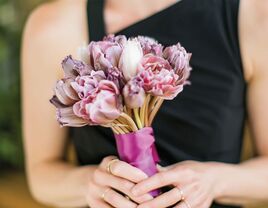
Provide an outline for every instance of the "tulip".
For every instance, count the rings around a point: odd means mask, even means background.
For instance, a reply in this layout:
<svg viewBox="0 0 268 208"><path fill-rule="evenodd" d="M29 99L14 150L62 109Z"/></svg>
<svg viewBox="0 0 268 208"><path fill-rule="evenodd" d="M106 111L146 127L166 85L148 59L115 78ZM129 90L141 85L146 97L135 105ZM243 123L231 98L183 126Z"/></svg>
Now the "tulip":
<svg viewBox="0 0 268 208"><path fill-rule="evenodd" d="M135 38L141 45L143 52L144 55L149 54L155 55L158 56L162 56L163 52L163 46L157 42L157 41L152 38L144 36L137 36L139 37Z"/></svg>
<svg viewBox="0 0 268 208"><path fill-rule="evenodd" d="M106 125L112 122L120 116L122 108L122 105L120 101L119 89L117 87L113 82L106 80L101 80L99 83L97 92L74 104L73 109L75 115L88 121L90 125Z"/></svg>
<svg viewBox="0 0 268 208"><path fill-rule="evenodd" d="M122 47L126 44L127 40L126 36L122 35L118 35L116 36L112 34L109 35L104 37L103 40L103 41L107 41L117 43Z"/></svg>
<svg viewBox="0 0 268 208"><path fill-rule="evenodd" d="M87 125L88 125L87 121L75 115L73 111L73 107L68 107L64 108L58 108L56 113L57 119L57 120L60 124L62 126L81 127Z"/></svg>
<svg viewBox="0 0 268 208"><path fill-rule="evenodd" d="M118 66L119 60L122 52L122 48L119 44L115 42L103 41L99 41L97 42L91 42L89 46L89 51L90 55L91 65L95 70L102 70L106 71L110 68Z"/></svg>
<svg viewBox="0 0 268 208"><path fill-rule="evenodd" d="M68 106L74 104L77 100L78 102L79 98L76 92L71 85L71 83L73 80L69 78L70 79L64 79L57 81L56 86L54 90L56 96L60 102L64 105Z"/></svg>
<svg viewBox="0 0 268 208"><path fill-rule="evenodd" d="M86 98L87 97L95 93L97 89L98 85L101 80L106 79L106 77L103 71L91 71L91 74L86 76L80 76L76 77L75 81L70 84L77 93L80 99Z"/></svg>
<svg viewBox="0 0 268 208"><path fill-rule="evenodd" d="M124 47L119 63L119 68L122 72L126 81L130 80L133 77L138 73L138 66L143 56L142 48L141 47L140 43L136 40L128 40Z"/></svg>
<svg viewBox="0 0 268 208"><path fill-rule="evenodd" d="M86 64L81 61L73 59L72 56L67 56L62 62L62 66L64 73L64 77L67 78L71 78L75 79L75 77L79 75L83 75L90 74L92 67Z"/></svg>
<svg viewBox="0 0 268 208"><path fill-rule="evenodd" d="M90 58L89 49L87 45L85 44L83 45L82 46L78 48L77 55L78 53L78 59L89 65L91 65Z"/></svg>
<svg viewBox="0 0 268 208"><path fill-rule="evenodd" d="M179 84L178 83L179 76L177 75L170 65L168 61L163 58L149 54L144 57L141 62L140 68L140 72L138 76L139 78L143 80L143 87L146 93L148 93L154 96L158 96L162 98L167 100L171 100L175 98L183 89L183 85Z"/></svg>
<svg viewBox="0 0 268 208"><path fill-rule="evenodd" d="M142 86L142 82L136 78L137 79L133 78L135 79L131 79L124 87L123 90L123 94L125 103L128 107L133 109L138 108L142 106L145 100L145 92Z"/></svg>
<svg viewBox="0 0 268 208"><path fill-rule="evenodd" d="M165 49L163 53L163 57L167 60L168 60L171 65L176 73L177 74L179 75L178 83L181 84L185 84L190 83L186 80L189 78L192 68L190 66L190 62L189 64L192 55L185 50L185 48L180 45L180 43L176 44L178 45L174 45L166 48Z"/></svg>

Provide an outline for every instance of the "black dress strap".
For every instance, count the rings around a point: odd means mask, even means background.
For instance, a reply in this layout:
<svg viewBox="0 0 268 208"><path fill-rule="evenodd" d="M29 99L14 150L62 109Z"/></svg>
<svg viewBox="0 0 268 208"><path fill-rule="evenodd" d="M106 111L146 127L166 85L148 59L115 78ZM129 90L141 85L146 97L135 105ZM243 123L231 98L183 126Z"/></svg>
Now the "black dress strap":
<svg viewBox="0 0 268 208"><path fill-rule="evenodd" d="M104 4L104 0L88 0L87 5L87 12L88 24L90 41L96 41L101 40L106 33L105 30L104 19L103 12Z"/></svg>

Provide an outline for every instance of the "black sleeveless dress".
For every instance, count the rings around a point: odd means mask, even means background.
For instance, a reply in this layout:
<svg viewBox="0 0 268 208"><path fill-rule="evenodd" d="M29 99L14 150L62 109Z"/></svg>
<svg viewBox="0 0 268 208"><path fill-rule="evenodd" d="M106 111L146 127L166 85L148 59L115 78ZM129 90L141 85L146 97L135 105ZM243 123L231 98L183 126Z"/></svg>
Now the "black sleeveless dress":
<svg viewBox="0 0 268 208"><path fill-rule="evenodd" d="M142 35L153 37L165 46L180 42L193 56L191 62L193 69L190 80L192 84L186 88L174 101L165 101L153 124L156 139L156 143L161 159L161 164L165 166L185 160L210 161L217 161L227 163L239 163L240 159L243 129L245 117L245 96L246 84L243 76L238 37L238 20L239 0L183 0L151 16L117 32L128 37ZM104 156L116 154L115 142L111 130L105 128L88 126L81 128L70 128L70 132L74 142L78 158L81 165L92 164L98 164ZM104 0L88 0L88 16L90 40L101 40L106 33L103 16ZM213 204L212 208L223 208L232 207Z"/></svg>

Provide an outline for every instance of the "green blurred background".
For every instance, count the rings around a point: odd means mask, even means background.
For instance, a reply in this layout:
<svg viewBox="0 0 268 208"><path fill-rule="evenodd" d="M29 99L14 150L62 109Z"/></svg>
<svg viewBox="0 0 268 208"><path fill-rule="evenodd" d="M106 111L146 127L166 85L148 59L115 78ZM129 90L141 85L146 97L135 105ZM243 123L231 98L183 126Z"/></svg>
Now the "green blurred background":
<svg viewBox="0 0 268 208"><path fill-rule="evenodd" d="M31 197L26 182L25 172L24 172L21 123L20 96L20 53L21 39L23 27L27 17L32 9L45 0L0 0L0 208L42 208L46 207L36 203ZM244 159L252 157L253 154L252 145L248 136L246 136ZM257 208L268 208L268 204L263 206ZM249 135L247 131L245 135Z"/></svg>
<svg viewBox="0 0 268 208"><path fill-rule="evenodd" d="M0 208L43 208L45 207L35 202L30 196L30 194L26 184L26 179L23 166L24 166L22 142L21 120L20 99L20 53L21 39L23 27L27 17L32 9L42 2L40 0L0 0Z"/></svg>
<svg viewBox="0 0 268 208"><path fill-rule="evenodd" d="M37 0L0 0L0 169L7 168L19 168L23 167L23 159L21 133L21 129L20 96L20 84L19 75L21 35L22 33L24 23L31 9L41 2Z"/></svg>

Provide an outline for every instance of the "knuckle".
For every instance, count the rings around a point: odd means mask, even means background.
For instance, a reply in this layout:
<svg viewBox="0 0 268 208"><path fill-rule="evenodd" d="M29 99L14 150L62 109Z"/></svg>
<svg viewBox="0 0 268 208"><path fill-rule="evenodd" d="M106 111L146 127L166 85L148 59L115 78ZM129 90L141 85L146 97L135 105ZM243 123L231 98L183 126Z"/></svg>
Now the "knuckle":
<svg viewBox="0 0 268 208"><path fill-rule="evenodd" d="M101 175L101 171L98 169L96 169L93 174L94 181L97 183L99 183L101 181L100 177Z"/></svg>
<svg viewBox="0 0 268 208"><path fill-rule="evenodd" d="M157 180L158 180L160 184L165 184L167 180L166 174L163 172L162 172L158 174Z"/></svg>
<svg viewBox="0 0 268 208"><path fill-rule="evenodd" d="M127 192L129 192L134 185L134 184L128 181L124 180L123 180L120 185L120 186L122 190L122 191Z"/></svg>
<svg viewBox="0 0 268 208"><path fill-rule="evenodd" d="M111 190L109 190L106 194L105 199L106 201L112 203L112 205L115 201L115 193Z"/></svg>
<svg viewBox="0 0 268 208"><path fill-rule="evenodd" d="M120 161L113 163L113 164L111 168L113 174L116 175L120 175L121 169L121 162Z"/></svg>

